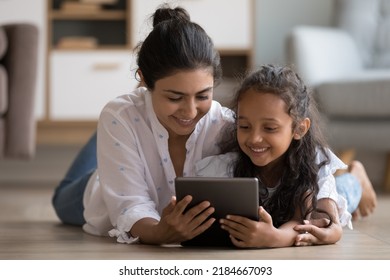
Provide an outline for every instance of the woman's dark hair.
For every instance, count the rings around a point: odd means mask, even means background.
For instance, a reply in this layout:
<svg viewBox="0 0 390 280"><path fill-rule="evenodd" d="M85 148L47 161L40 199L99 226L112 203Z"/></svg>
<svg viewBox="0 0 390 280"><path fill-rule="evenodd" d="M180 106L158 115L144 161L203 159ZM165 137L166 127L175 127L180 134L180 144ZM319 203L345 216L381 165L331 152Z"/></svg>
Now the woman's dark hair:
<svg viewBox="0 0 390 280"><path fill-rule="evenodd" d="M306 118L311 119L311 125L307 133L298 140L293 139L283 159L282 173L280 185L272 196L268 198L268 191L260 179L260 202L273 218L273 223L277 227L292 219L296 210L300 211L302 220L307 218L312 213L325 213L328 218L332 218L324 211L316 208L317 202L316 198L319 190L318 181L318 172L321 167L330 161L326 149L327 145L319 127L319 116L316 105L311 94L299 76L288 67L280 67L272 65L264 65L256 71L249 74L243 81L234 98L232 108L237 114L237 107L239 102L250 89L262 94L269 93L276 95L286 103L286 111L291 117L293 121L293 133L299 133L299 123ZM233 163L234 177L259 177L259 168L253 164L251 160L239 147L236 137L225 137L225 139L233 139L221 144L222 152L236 151L239 155L237 161ZM237 123L227 128L225 132L231 135L237 135ZM326 159L319 164L315 163L317 152L322 152ZM268 201L265 205L262 201Z"/></svg>
<svg viewBox="0 0 390 280"><path fill-rule="evenodd" d="M173 74L181 70L192 70L196 69L209 68L213 75L215 84L220 80L222 73L219 53L214 47L213 42L203 29L197 24L190 21L190 17L187 11L182 7L170 8L165 4L157 9L153 16L153 29L143 42L138 45L138 52L137 63L145 82L146 86L150 89L154 89L155 83L158 80Z"/></svg>

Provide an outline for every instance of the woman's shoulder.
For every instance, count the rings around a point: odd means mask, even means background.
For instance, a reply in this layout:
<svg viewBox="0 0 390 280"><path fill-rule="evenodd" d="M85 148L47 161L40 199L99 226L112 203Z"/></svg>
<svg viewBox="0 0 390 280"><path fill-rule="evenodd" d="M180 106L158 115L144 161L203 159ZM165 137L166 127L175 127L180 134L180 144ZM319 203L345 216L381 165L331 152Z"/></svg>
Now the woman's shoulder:
<svg viewBox="0 0 390 280"><path fill-rule="evenodd" d="M142 104L145 104L148 91L147 89L143 87L139 87L127 93L121 94L107 102L104 108L108 108L127 105L128 106L134 106Z"/></svg>
<svg viewBox="0 0 390 280"><path fill-rule="evenodd" d="M137 113L144 112L146 111L148 95L148 89L141 87L135 89L128 93L120 95L106 103L101 112L100 118L105 115L108 116L112 116L116 118L120 118L129 115L133 115Z"/></svg>

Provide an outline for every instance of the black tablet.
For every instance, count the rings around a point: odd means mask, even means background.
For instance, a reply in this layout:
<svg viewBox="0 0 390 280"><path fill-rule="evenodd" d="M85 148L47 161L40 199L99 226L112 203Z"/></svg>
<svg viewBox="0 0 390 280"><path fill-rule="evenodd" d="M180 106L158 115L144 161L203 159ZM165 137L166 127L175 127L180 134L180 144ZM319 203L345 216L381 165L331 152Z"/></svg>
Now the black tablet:
<svg viewBox="0 0 390 280"><path fill-rule="evenodd" d="M209 201L215 210L212 216L217 219L210 228L200 235L192 239L182 243L183 246L233 246L228 235L227 231L221 229L218 219L226 217L228 214L244 216L254 220L258 220L259 197L258 184L257 178L236 178L214 177L177 177L175 181L175 187L177 200L181 200L185 195L190 195L194 198L188 207L191 207L203 201Z"/></svg>

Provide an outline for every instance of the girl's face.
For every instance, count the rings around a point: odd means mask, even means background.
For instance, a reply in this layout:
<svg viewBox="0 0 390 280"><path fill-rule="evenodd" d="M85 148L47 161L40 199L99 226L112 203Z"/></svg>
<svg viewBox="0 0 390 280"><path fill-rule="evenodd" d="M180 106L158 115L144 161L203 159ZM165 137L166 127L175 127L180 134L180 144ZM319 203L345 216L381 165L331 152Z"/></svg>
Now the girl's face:
<svg viewBox="0 0 390 280"><path fill-rule="evenodd" d="M197 123L209 110L212 104L214 80L211 70L209 68L185 71L181 71L169 76L156 81L152 96L153 107L159 121L168 131L170 137L181 136L187 136L191 134Z"/></svg>
<svg viewBox="0 0 390 280"><path fill-rule="evenodd" d="M292 128L293 120L286 112L286 104L282 99L271 93L259 93L251 89L241 95L238 105L237 117L238 117L237 137L240 148L245 154L249 156L251 160L256 166L263 167L270 164L275 165L289 147L294 137L298 138L297 134L294 134Z"/></svg>

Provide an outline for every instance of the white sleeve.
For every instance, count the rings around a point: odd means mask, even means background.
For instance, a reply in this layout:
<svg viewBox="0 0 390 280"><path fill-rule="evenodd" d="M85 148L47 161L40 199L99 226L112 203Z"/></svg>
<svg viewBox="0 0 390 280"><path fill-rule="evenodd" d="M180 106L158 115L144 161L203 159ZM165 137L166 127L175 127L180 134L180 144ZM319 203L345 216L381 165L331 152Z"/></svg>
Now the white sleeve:
<svg viewBox="0 0 390 280"><path fill-rule="evenodd" d="M338 194L336 187L336 181L333 175L331 174L326 177L319 178L319 192L317 196L318 200L325 198L329 198L335 201L337 205L338 209L339 216L340 222L343 227L348 225L348 228L352 229L352 218L351 214L347 210L347 202L345 198Z"/></svg>
<svg viewBox="0 0 390 280"><path fill-rule="evenodd" d="M128 123L122 123L120 119L115 117L115 112L111 112L108 110L102 112L99 122L97 143L98 155L98 166L99 178L102 189L103 200L107 208L109 218L114 229L109 232L110 235L118 237L118 242L124 242L128 243L136 241L127 234L136 221L146 217L150 217L159 220L160 216L156 209L155 203L150 197L147 184L145 180L145 164L138 150L137 139Z"/></svg>
<svg viewBox="0 0 390 280"><path fill-rule="evenodd" d="M196 176L203 177L233 177L232 165L230 164L236 159L237 155L234 153L223 154L214 156L210 156L203 159L199 161L195 164L195 172Z"/></svg>

